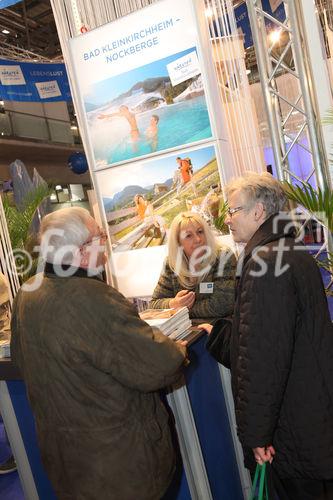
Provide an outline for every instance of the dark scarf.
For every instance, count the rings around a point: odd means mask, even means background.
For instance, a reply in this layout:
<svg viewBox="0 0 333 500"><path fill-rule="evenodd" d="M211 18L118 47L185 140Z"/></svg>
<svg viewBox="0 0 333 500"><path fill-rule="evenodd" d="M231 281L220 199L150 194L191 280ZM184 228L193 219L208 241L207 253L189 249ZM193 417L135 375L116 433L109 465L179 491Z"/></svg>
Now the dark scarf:
<svg viewBox="0 0 333 500"><path fill-rule="evenodd" d="M67 271L72 266L65 264L60 265L47 262L46 261L44 271L44 276L51 277L56 277L63 278L62 273ZM78 267L79 268L73 267L73 271L69 277L90 278L99 280L103 280L102 274L97 272L90 269L86 269Z"/></svg>

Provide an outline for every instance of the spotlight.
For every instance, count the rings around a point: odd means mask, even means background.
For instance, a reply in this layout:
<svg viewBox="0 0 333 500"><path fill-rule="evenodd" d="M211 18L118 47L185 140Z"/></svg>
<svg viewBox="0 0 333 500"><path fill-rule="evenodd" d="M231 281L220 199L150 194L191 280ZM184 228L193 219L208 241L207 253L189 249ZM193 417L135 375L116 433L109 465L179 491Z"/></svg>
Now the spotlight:
<svg viewBox="0 0 333 500"><path fill-rule="evenodd" d="M269 34L269 38L272 43L274 44L280 40L281 34L281 30L274 30Z"/></svg>

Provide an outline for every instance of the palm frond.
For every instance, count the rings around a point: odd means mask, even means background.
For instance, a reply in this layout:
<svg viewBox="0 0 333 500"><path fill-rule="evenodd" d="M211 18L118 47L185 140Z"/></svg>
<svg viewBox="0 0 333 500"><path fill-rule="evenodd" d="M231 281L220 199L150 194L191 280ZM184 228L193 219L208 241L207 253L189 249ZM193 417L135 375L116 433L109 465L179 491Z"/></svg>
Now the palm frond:
<svg viewBox="0 0 333 500"><path fill-rule="evenodd" d="M301 205L316 219L325 227L330 231L333 232L333 192L327 185L323 190L319 188L316 191L308 182L303 182L299 185L295 186L288 182L284 182L284 187L286 195L289 199Z"/></svg>
<svg viewBox="0 0 333 500"><path fill-rule="evenodd" d="M227 233L228 232L228 228L225 223L225 219L227 214L228 209L228 205L227 201L222 200L222 202L219 208L219 213L218 217L214 218L214 227L223 233Z"/></svg>
<svg viewBox="0 0 333 500"><path fill-rule="evenodd" d="M328 252L326 257L323 259L316 258L316 261L319 267L325 270L330 273L333 268L333 254L329 252Z"/></svg>
<svg viewBox="0 0 333 500"><path fill-rule="evenodd" d="M28 194L23 203L23 210L19 210L15 207L11 205L7 196L3 196L3 205L10 238L13 250L18 249L24 249L29 251L28 244L31 238L31 226L37 210L45 199L51 194L52 190L46 186L39 186ZM26 275L21 277L23 281L30 276Z"/></svg>
<svg viewBox="0 0 333 500"><path fill-rule="evenodd" d="M322 123L325 125L333 125L333 109L331 109L327 111L323 119L322 118Z"/></svg>

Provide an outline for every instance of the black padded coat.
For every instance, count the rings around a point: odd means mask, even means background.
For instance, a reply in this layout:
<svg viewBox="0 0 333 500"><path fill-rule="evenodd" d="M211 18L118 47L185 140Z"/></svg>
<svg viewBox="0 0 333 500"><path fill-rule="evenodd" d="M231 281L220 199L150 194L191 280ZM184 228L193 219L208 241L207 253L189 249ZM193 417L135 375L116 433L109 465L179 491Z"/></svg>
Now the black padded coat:
<svg viewBox="0 0 333 500"><path fill-rule="evenodd" d="M230 366L238 432L246 457L250 448L273 444L277 453L272 464L281 477L323 479L333 479L333 330L320 272L314 260L301 244L295 241L290 223L280 220L276 226L271 216L257 231L244 250L243 268L236 285L236 300L229 352L223 352L223 363ZM282 245L286 247L280 255ZM263 267L265 272L259 273Z"/></svg>

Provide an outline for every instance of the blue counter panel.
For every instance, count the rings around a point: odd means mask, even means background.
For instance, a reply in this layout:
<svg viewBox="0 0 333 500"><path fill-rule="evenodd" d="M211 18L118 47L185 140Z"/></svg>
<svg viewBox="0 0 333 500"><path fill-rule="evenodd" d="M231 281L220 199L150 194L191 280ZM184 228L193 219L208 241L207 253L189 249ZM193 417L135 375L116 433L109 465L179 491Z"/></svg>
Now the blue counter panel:
<svg viewBox="0 0 333 500"><path fill-rule="evenodd" d="M205 348L206 337L203 337L190 347L190 358L191 362L186 371L186 383L196 427L200 442L211 490L214 500L230 499L235 500L243 500L243 496L236 458L225 401L223 395L223 389L218 364L208 353Z"/></svg>
<svg viewBox="0 0 333 500"><path fill-rule="evenodd" d="M40 500L57 500L51 485L42 465L37 441L34 418L27 398L25 386L22 381L7 381L8 390L21 434L22 438L30 465L32 473Z"/></svg>

